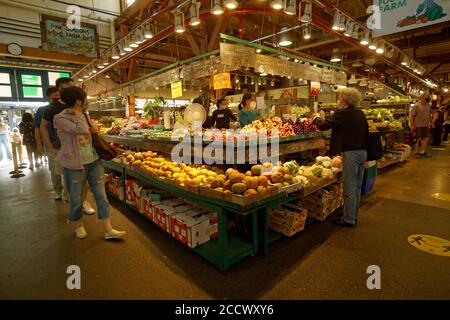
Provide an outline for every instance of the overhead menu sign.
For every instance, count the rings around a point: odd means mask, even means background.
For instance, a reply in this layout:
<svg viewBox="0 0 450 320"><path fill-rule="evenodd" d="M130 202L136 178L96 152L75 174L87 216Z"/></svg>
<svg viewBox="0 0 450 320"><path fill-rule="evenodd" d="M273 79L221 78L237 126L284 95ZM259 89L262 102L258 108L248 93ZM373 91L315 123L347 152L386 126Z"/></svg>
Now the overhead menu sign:
<svg viewBox="0 0 450 320"><path fill-rule="evenodd" d="M183 81L176 81L178 82L171 83L171 90L172 98L182 97L181 96L183 95L182 82Z"/></svg>
<svg viewBox="0 0 450 320"><path fill-rule="evenodd" d="M373 0L374 7L379 9L380 16L378 20L376 9L373 14L375 20L375 27L373 30L374 37L378 37L384 35L393 34L444 22L450 20L450 0Z"/></svg>
<svg viewBox="0 0 450 320"><path fill-rule="evenodd" d="M214 75L212 77L213 86L214 90L231 88L231 78L230 73L226 72L224 73L222 73Z"/></svg>

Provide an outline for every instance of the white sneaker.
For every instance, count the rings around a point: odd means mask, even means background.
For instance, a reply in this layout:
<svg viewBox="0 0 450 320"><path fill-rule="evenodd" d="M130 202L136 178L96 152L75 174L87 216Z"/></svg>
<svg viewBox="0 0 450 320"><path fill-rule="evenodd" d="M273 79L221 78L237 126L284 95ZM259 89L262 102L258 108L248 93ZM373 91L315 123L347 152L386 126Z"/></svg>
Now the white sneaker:
<svg viewBox="0 0 450 320"><path fill-rule="evenodd" d="M80 239L83 239L87 237L87 233L84 227L85 226L81 226L75 229L75 231L76 237Z"/></svg>
<svg viewBox="0 0 450 320"><path fill-rule="evenodd" d="M113 229L109 232L105 232L105 240L115 239L119 239L125 235L127 233L124 231L120 231Z"/></svg>
<svg viewBox="0 0 450 320"><path fill-rule="evenodd" d="M54 200L61 200L62 198L62 194L60 193L56 193L56 191L53 197Z"/></svg>
<svg viewBox="0 0 450 320"><path fill-rule="evenodd" d="M92 215L96 213L95 209L92 207L88 201L84 201L83 204L83 210L86 215Z"/></svg>

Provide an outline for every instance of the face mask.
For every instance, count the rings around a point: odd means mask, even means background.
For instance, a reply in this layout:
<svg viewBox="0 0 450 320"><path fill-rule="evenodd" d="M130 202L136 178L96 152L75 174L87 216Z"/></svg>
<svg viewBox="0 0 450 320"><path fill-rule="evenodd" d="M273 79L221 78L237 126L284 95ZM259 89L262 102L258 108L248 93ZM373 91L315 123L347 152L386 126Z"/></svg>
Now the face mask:
<svg viewBox="0 0 450 320"><path fill-rule="evenodd" d="M256 103L257 102L254 101L250 102L250 107L253 109L257 108L256 107Z"/></svg>

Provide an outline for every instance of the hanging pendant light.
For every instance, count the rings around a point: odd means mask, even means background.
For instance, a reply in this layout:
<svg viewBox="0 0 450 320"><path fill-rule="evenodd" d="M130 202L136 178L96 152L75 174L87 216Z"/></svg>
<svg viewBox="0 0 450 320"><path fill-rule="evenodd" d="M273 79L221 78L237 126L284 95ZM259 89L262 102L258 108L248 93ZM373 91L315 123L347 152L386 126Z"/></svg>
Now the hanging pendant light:
<svg viewBox="0 0 450 320"><path fill-rule="evenodd" d="M127 37L127 39L125 41L124 51L129 52L133 51L133 46L132 48L130 41L131 43L131 41L130 37Z"/></svg>
<svg viewBox="0 0 450 320"><path fill-rule="evenodd" d="M201 5L201 3L196 1L197 0L193 0L191 5L190 8L190 25L192 26L196 26L200 24L201 22L199 16L200 9Z"/></svg>
<svg viewBox="0 0 450 320"><path fill-rule="evenodd" d="M333 53L330 60L332 62L339 62L341 61L341 57L339 53L339 51L336 47L334 50L333 48Z"/></svg>
<svg viewBox="0 0 450 320"><path fill-rule="evenodd" d="M339 31L340 24L340 20L341 16L339 11L336 11L334 17L333 23L332 30L337 31Z"/></svg>
<svg viewBox="0 0 450 320"><path fill-rule="evenodd" d="M215 15L220 15L224 13L224 10L222 6L221 5L221 1L219 0L215 0L213 1L214 5L212 9L212 13Z"/></svg>
<svg viewBox="0 0 450 320"><path fill-rule="evenodd" d="M303 27L303 38L306 39L310 39L311 37L311 29L309 24Z"/></svg>
<svg viewBox="0 0 450 320"><path fill-rule="evenodd" d="M384 46L385 46L383 41L381 40L379 40L378 43L376 51L377 54L383 54L384 52Z"/></svg>
<svg viewBox="0 0 450 320"><path fill-rule="evenodd" d="M280 46L289 46L293 43L292 42L289 37L287 33L287 28L285 27L281 29L280 33L282 33L280 38L279 45Z"/></svg>
<svg viewBox="0 0 450 320"><path fill-rule="evenodd" d="M304 12L302 17L301 15L300 22L305 23L310 23L311 21L312 4L310 1L306 1L304 5ZM301 12L301 10L299 10L299 15Z"/></svg>
<svg viewBox="0 0 450 320"><path fill-rule="evenodd" d="M228 9L233 10L237 8L238 6L238 2L235 0L225 0L224 2L224 6Z"/></svg>
<svg viewBox="0 0 450 320"><path fill-rule="evenodd" d="M284 5L282 0L275 0L271 2L271 7L275 10L279 10L283 9L283 7Z"/></svg>
<svg viewBox="0 0 450 320"><path fill-rule="evenodd" d="M346 17L342 15L341 14L339 26L339 31L345 31L346 27Z"/></svg>
<svg viewBox="0 0 450 320"><path fill-rule="evenodd" d="M358 83L357 78L356 80L356 75L354 74L353 73L348 81L348 84L354 84Z"/></svg>
<svg viewBox="0 0 450 320"><path fill-rule="evenodd" d="M404 57L401 62L401 65L406 66L408 65L407 60L407 59L408 58Z"/></svg>
<svg viewBox="0 0 450 320"><path fill-rule="evenodd" d="M146 41L145 40L146 38L145 39L144 33L142 29L139 29L137 32L137 37L136 44L140 45L141 44Z"/></svg>
<svg viewBox="0 0 450 320"><path fill-rule="evenodd" d="M288 15L294 15L296 14L297 2L296 0L286 0L286 4L283 12Z"/></svg>
<svg viewBox="0 0 450 320"><path fill-rule="evenodd" d="M137 48L139 46L137 37L135 33L133 33L130 40L131 40L129 46L133 48Z"/></svg>
<svg viewBox="0 0 450 320"><path fill-rule="evenodd" d="M181 33L185 32L184 17L184 13L177 9L174 14L174 18L175 32L180 34Z"/></svg>
<svg viewBox="0 0 450 320"><path fill-rule="evenodd" d="M356 40L360 39L359 38L359 26L356 24L354 24L353 32L352 33L351 37Z"/></svg>
<svg viewBox="0 0 450 320"><path fill-rule="evenodd" d="M103 61L103 66L105 67L109 65L109 60L107 55Z"/></svg>
<svg viewBox="0 0 450 320"><path fill-rule="evenodd" d="M152 26L149 22L149 24L145 26L144 31L144 36L146 39L150 39L153 38L154 35L152 31Z"/></svg>
<svg viewBox="0 0 450 320"><path fill-rule="evenodd" d="M120 58L120 54L119 49L118 47L114 47L113 50L112 59L114 60L118 60Z"/></svg>
<svg viewBox="0 0 450 320"><path fill-rule="evenodd" d="M372 38L369 42L369 49L372 50L376 50L377 48L377 46L373 39Z"/></svg>
<svg viewBox="0 0 450 320"><path fill-rule="evenodd" d="M347 23L346 28L344 32L344 35L348 37L350 37L352 34L353 30L354 22L350 20L348 20Z"/></svg>
<svg viewBox="0 0 450 320"><path fill-rule="evenodd" d="M364 34L360 42L361 44L366 46L367 45L369 44L369 31L367 30Z"/></svg>

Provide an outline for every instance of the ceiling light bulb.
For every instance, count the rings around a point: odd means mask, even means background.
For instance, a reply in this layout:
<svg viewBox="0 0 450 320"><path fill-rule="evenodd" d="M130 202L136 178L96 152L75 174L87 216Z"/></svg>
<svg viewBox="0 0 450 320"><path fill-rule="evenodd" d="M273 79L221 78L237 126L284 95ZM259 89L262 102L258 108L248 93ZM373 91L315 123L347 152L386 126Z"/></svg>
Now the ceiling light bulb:
<svg viewBox="0 0 450 320"><path fill-rule="evenodd" d="M262 72L261 74L260 72L260 76L267 76L267 73L266 72Z"/></svg>
<svg viewBox="0 0 450 320"><path fill-rule="evenodd" d="M376 52L378 54L383 54L384 52L384 42L383 42L380 40L377 47Z"/></svg>
<svg viewBox="0 0 450 320"><path fill-rule="evenodd" d="M113 50L112 59L114 60L118 60L120 57L120 53L118 48L116 46Z"/></svg>
<svg viewBox="0 0 450 320"><path fill-rule="evenodd" d="M303 29L303 38L306 39L310 39L311 37L311 30L310 25L306 25Z"/></svg>
<svg viewBox="0 0 450 320"><path fill-rule="evenodd" d="M336 47L334 50L333 48L333 53L331 58L330 61L333 62L340 62L341 60L341 58L339 54L339 51Z"/></svg>
<svg viewBox="0 0 450 320"><path fill-rule="evenodd" d="M346 17L342 15L341 14L339 26L339 31L344 31L346 26Z"/></svg>
<svg viewBox="0 0 450 320"><path fill-rule="evenodd" d="M286 3L286 5L283 11L285 14L290 15L295 15L296 13L296 7L297 5L296 0L287 0Z"/></svg>
<svg viewBox="0 0 450 320"><path fill-rule="evenodd" d="M224 4L227 9L233 10L237 8L238 6L238 2L235 0L225 0L224 3Z"/></svg>
<svg viewBox="0 0 450 320"><path fill-rule="evenodd" d="M215 15L220 15L224 13L224 10L221 5L220 0L214 0L214 7L212 9L212 13Z"/></svg>
<svg viewBox="0 0 450 320"><path fill-rule="evenodd" d="M378 49L377 48L376 44L373 42L373 39L369 44L369 49L374 50Z"/></svg>
<svg viewBox="0 0 450 320"><path fill-rule="evenodd" d="M193 0L191 5L190 8L190 19L191 17L190 23L192 26L196 26L200 24L201 22L199 18L201 3L196 1L197 0Z"/></svg>
<svg viewBox="0 0 450 320"><path fill-rule="evenodd" d="M304 13L302 17L301 15L300 22L305 23L309 23L311 22L311 18L312 4L310 1L307 1L304 6ZM300 15L301 11L301 9L299 12Z"/></svg>
<svg viewBox="0 0 450 320"><path fill-rule="evenodd" d="M333 27L332 25L332 30L337 31L339 31L340 21L341 16L339 11L336 11L334 16Z"/></svg>
<svg viewBox="0 0 450 320"><path fill-rule="evenodd" d="M256 53L260 53L263 51L261 49L257 48L256 51Z"/></svg>
<svg viewBox="0 0 450 320"><path fill-rule="evenodd" d="M352 35L354 22L350 20L348 22L347 20L346 30L345 28L344 34L345 36L350 37Z"/></svg>
<svg viewBox="0 0 450 320"><path fill-rule="evenodd" d="M175 23L174 21L175 27L175 32L178 33L182 33L185 31L184 18L184 13L179 10L177 10L174 14Z"/></svg>
<svg viewBox="0 0 450 320"><path fill-rule="evenodd" d="M152 31L152 26L153 25L149 24L145 26L144 36L146 39L150 39L153 38L154 35Z"/></svg>
<svg viewBox="0 0 450 320"><path fill-rule="evenodd" d="M275 0L271 2L271 7L275 10L279 10L283 9L284 5L282 0Z"/></svg>
<svg viewBox="0 0 450 320"><path fill-rule="evenodd" d="M359 26L356 24L354 24L354 28L351 36L352 38L358 40L359 38Z"/></svg>
<svg viewBox="0 0 450 320"><path fill-rule="evenodd" d="M287 28L282 28L284 29L281 29L280 33L284 33L281 36L280 40L278 44L281 46L289 46L293 43L292 42L289 38L287 34L286 35Z"/></svg>
<svg viewBox="0 0 450 320"><path fill-rule="evenodd" d="M366 31L363 36L360 42L361 44L366 46L367 45L369 44L369 31Z"/></svg>

